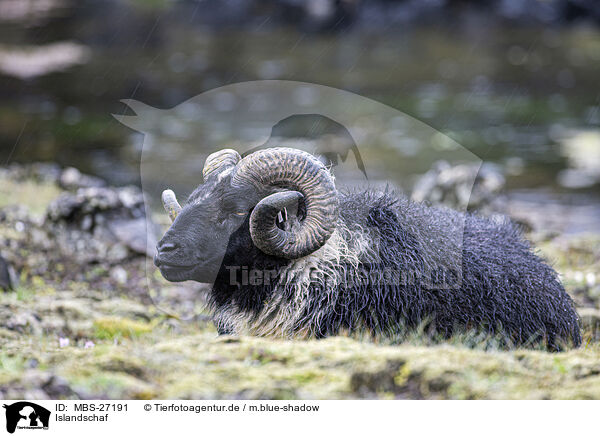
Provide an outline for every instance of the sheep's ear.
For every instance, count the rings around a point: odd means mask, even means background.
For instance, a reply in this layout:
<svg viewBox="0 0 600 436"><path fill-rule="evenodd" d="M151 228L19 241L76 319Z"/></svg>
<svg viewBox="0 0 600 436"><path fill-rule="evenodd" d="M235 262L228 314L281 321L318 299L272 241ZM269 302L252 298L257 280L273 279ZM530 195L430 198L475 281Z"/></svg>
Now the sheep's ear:
<svg viewBox="0 0 600 436"><path fill-rule="evenodd" d="M153 118L152 114L159 110L143 103L132 99L124 99L120 101L134 111L136 115L112 114L115 119L126 126L138 131L143 132Z"/></svg>

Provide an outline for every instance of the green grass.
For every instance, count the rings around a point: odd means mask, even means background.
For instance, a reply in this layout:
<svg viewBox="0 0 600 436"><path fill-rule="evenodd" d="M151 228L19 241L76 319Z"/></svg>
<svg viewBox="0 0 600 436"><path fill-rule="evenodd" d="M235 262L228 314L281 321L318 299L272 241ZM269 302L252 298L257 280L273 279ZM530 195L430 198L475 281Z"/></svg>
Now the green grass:
<svg viewBox="0 0 600 436"><path fill-rule="evenodd" d="M147 323L123 318L114 317L98 318L94 322L95 338L102 339L137 338L152 331L153 327L151 324Z"/></svg>
<svg viewBox="0 0 600 436"><path fill-rule="evenodd" d="M31 181L24 181L17 183L4 179L0 179L0 208L21 205L28 208L29 211L35 215L43 215L51 201L57 198L61 191L55 184L41 184Z"/></svg>

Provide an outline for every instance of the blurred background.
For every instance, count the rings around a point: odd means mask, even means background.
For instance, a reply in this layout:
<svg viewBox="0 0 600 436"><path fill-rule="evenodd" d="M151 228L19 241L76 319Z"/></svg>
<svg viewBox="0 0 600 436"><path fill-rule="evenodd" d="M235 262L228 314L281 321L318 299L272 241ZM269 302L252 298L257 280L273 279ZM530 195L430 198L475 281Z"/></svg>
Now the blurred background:
<svg viewBox="0 0 600 436"><path fill-rule="evenodd" d="M110 115L132 113L118 100L131 98L158 108L171 108L200 93L235 82L268 79L297 80L340 88L377 100L422 121L457 141L503 174L512 204L529 209L529 215L544 204L543 215L561 215L564 210L576 210L576 224L559 227L564 231L591 230L600 220L600 4L594 0L229 0L1 0L0 5L0 154L3 164L46 161L74 167L118 185L140 184L139 165L143 136L122 125ZM410 145L399 152L411 154Z"/></svg>

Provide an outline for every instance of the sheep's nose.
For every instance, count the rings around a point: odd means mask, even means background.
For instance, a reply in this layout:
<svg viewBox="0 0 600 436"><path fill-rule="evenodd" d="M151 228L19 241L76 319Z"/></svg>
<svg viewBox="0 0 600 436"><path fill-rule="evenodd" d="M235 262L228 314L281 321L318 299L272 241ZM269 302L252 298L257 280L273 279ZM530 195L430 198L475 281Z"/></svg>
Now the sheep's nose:
<svg viewBox="0 0 600 436"><path fill-rule="evenodd" d="M159 244L158 249L159 253L163 253L170 252L177 250L179 248L179 244L168 242L169 243L165 243Z"/></svg>
<svg viewBox="0 0 600 436"><path fill-rule="evenodd" d="M159 268L162 264L162 256L170 254L179 249L180 245L176 243L170 242L161 242L157 246L157 251L154 257L154 264Z"/></svg>
<svg viewBox="0 0 600 436"><path fill-rule="evenodd" d="M170 242L160 242L157 246L157 251L154 257L154 263L158 268L163 264L161 257L168 254L172 253L179 248L179 244Z"/></svg>

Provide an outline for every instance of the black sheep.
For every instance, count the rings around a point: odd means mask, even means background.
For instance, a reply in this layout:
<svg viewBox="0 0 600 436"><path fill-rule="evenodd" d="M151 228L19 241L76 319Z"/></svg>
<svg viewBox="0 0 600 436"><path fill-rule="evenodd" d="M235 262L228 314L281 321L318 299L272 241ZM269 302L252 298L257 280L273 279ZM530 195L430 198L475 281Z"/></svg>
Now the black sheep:
<svg viewBox="0 0 600 436"><path fill-rule="evenodd" d="M242 159L234 150L224 150L209 156L204 169L205 182L194 191L185 207L181 208L170 190L163 193L163 201L174 222L159 244L155 262L166 279L173 281L192 280L213 284L209 302L220 330L287 337L322 337L344 333L368 332L376 336L392 337L410 329L426 327L443 337L470 329L487 332L503 339L505 343L520 346L544 342L554 351L568 345L579 346L581 342L578 316L555 271L534 253L530 245L510 222L501 222L412 202L393 193L373 191L337 193L330 171L310 154L293 149L275 148L256 152Z"/></svg>

